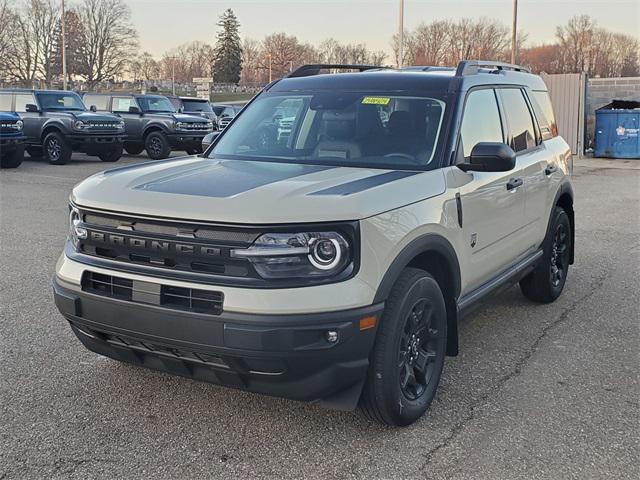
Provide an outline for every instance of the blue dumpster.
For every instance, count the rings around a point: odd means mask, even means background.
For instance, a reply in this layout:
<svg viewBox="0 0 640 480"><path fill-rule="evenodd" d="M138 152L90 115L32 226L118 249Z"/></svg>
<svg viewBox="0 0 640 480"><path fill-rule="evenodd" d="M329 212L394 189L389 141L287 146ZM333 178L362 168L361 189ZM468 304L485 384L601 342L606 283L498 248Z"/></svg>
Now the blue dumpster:
<svg viewBox="0 0 640 480"><path fill-rule="evenodd" d="M615 101L596 110L595 139L595 156L600 157L632 159L640 159L640 102L634 101L613 100Z"/></svg>

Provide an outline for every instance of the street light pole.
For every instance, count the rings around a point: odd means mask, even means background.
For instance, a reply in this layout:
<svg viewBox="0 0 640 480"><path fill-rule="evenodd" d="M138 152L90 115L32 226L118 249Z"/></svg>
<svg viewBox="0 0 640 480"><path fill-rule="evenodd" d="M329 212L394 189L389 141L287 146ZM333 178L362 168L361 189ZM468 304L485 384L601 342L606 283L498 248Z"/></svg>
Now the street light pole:
<svg viewBox="0 0 640 480"><path fill-rule="evenodd" d="M269 83L273 82L272 81L272 54L270 53L268 54L269 62Z"/></svg>
<svg viewBox="0 0 640 480"><path fill-rule="evenodd" d="M513 9L512 29L511 48L511 63L514 64L516 63L516 59L517 37L517 12L518 0L514 0Z"/></svg>
<svg viewBox="0 0 640 480"><path fill-rule="evenodd" d="M67 91L67 73L66 50L66 35L65 26L66 22L65 5L65 0L62 0L62 4L61 6L62 10L61 25L62 47L62 63L63 85L63 89Z"/></svg>
<svg viewBox="0 0 640 480"><path fill-rule="evenodd" d="M172 57L172 95L176 96L175 95L175 57L176 56Z"/></svg>
<svg viewBox="0 0 640 480"><path fill-rule="evenodd" d="M403 67L404 45L404 0L400 0L399 24L399 52L398 67L401 68Z"/></svg>

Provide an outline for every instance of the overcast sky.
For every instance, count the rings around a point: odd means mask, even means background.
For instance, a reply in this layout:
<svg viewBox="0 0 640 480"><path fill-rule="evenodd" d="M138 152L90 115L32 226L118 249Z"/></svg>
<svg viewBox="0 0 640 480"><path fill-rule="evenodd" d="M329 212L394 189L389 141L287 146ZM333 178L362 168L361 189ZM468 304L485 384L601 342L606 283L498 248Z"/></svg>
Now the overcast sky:
<svg viewBox="0 0 640 480"><path fill-rule="evenodd" d="M241 36L260 40L269 33L282 32L296 36L302 41L317 44L327 38L332 37L342 42L365 43L370 49L390 52L390 39L397 30L399 0L143 0L124 0L132 9L132 19L139 33L141 48L159 57L163 52L180 44L195 40L213 43L219 15L227 8L233 8L241 24ZM519 27L528 33L529 43L553 42L556 26L564 23L575 14L587 14L596 18L601 27L640 37L640 0L617 0L601 1L579 0L519 0ZM411 29L421 23L439 19L468 17L477 18L484 16L510 25L513 0L405 0L405 29Z"/></svg>

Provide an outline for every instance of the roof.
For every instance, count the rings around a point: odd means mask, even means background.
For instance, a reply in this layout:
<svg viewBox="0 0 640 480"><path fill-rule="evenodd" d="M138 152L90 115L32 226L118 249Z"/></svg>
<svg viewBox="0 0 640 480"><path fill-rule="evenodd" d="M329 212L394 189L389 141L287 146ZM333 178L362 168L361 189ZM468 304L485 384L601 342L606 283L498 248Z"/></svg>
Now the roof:
<svg viewBox="0 0 640 480"><path fill-rule="evenodd" d="M0 89L0 92L19 93L58 93L56 94L65 93L70 93L79 94L79 92L68 90L55 90L39 89L17 88L8 88L4 89Z"/></svg>
<svg viewBox="0 0 640 480"><path fill-rule="evenodd" d="M464 91L476 86L489 85L512 85L525 86L535 90L547 90L543 80L522 67L494 62L463 61L457 68L449 67L424 67L418 66L401 69L377 68L368 67L364 71L352 73L338 73L303 75L296 75L295 71L288 77L275 82L268 90L273 92L328 90L358 90L391 92L396 91L420 91L431 92Z"/></svg>

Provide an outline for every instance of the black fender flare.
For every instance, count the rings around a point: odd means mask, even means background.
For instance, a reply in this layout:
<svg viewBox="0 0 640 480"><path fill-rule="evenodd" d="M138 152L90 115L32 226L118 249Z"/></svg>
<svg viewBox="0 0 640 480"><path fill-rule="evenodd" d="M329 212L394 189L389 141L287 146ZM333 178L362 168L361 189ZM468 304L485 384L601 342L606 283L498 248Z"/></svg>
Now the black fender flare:
<svg viewBox="0 0 640 480"><path fill-rule="evenodd" d="M573 264L575 260L575 216L573 208L574 198L574 193L573 188L569 180L565 179L559 187L555 195L547 224L545 239L548 237L551 227L551 223L555 206L559 205L562 196L567 195L571 200L571 206L570 211L567 211L571 226L571 237L572 235L570 258L570 264Z"/></svg>
<svg viewBox="0 0 640 480"><path fill-rule="evenodd" d="M143 143L150 131L159 130L166 135L171 133L167 126L161 122L151 122L144 126L142 134Z"/></svg>
<svg viewBox="0 0 640 480"><path fill-rule="evenodd" d="M458 354L458 311L457 302L461 289L461 277L459 261L454 248L448 240L439 234L429 233L420 236L413 240L400 251L385 273L378 287L373 303L384 302L388 297L401 272L417 257L422 254L433 252L443 257L451 274L453 287L451 292L445 292L445 301L447 305L447 323L448 327L447 338L447 355L454 356Z"/></svg>
<svg viewBox="0 0 640 480"><path fill-rule="evenodd" d="M69 132L69 128L68 130L63 122L58 119L52 119L45 122L42 126L40 137L40 144L42 145L46 136L52 131L57 131L65 137Z"/></svg>

